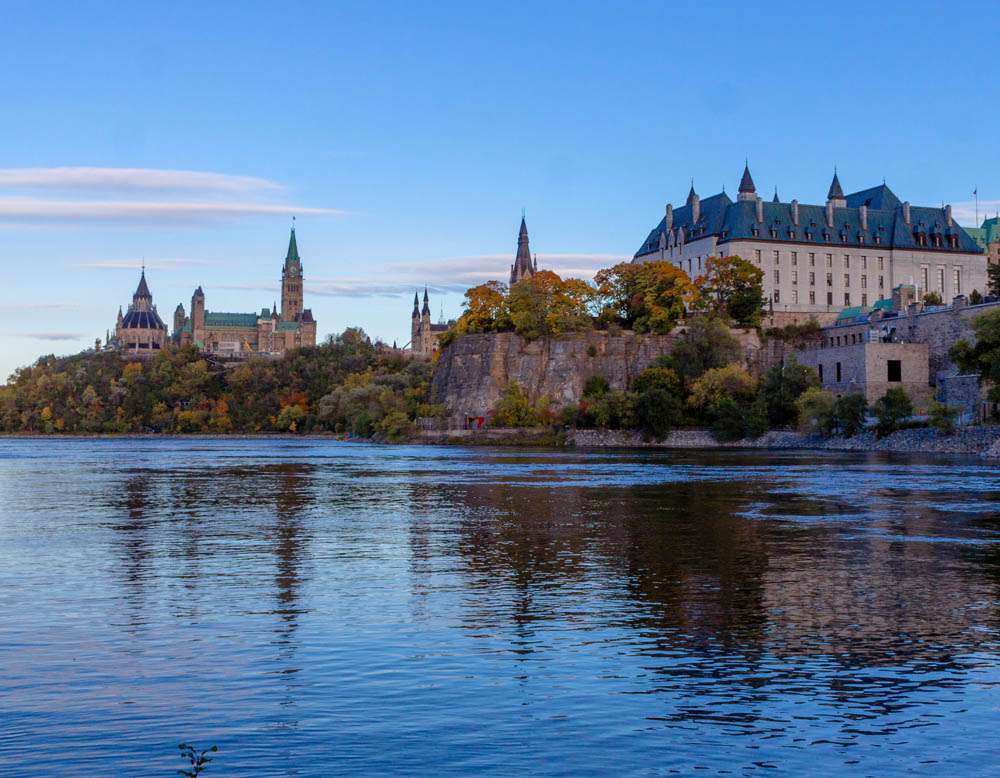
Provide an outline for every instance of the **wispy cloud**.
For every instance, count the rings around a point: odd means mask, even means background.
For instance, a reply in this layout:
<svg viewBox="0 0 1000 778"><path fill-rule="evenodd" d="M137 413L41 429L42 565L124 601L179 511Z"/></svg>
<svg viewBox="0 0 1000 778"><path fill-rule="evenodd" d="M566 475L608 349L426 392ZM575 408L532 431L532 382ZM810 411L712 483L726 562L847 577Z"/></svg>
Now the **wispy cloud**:
<svg viewBox="0 0 1000 778"><path fill-rule="evenodd" d="M26 223L90 222L174 225L208 223L264 215L345 215L347 211L323 208L275 204L243 202L141 201L109 201L87 200L75 201L16 198L0 198L0 221Z"/></svg>
<svg viewBox="0 0 1000 778"><path fill-rule="evenodd" d="M81 307L80 303L64 302L42 302L40 303L12 303L0 304L0 310L65 310L76 309Z"/></svg>
<svg viewBox="0 0 1000 778"><path fill-rule="evenodd" d="M38 340L51 341L76 341L88 337L82 333L37 332L33 333L20 333L24 337Z"/></svg>
<svg viewBox="0 0 1000 778"><path fill-rule="evenodd" d="M130 168L67 167L47 168L14 168L0 169L0 188L23 190L129 191L242 193L281 189L280 184L261 178L248 176L196 171Z"/></svg>
<svg viewBox="0 0 1000 778"><path fill-rule="evenodd" d="M366 278L350 277L306 278L305 291L309 294L326 297L394 297L413 293L414 289L426 286L434 293L461 293L473 286L492 280L507 281L513 256L505 253L448 257L431 260L392 263L380 269L373 269L371 276ZM562 254L537 254L539 267L551 270L565 278L572 277L591 280L597 271L631 258L623 254L598 254L562 253Z"/></svg>
<svg viewBox="0 0 1000 778"><path fill-rule="evenodd" d="M1000 211L1000 200L980 200L978 204L978 215L980 222L976 222L977 210L975 201L971 201L956 203L952 205L953 213L954 218L965 226L977 227L980 226L981 220Z"/></svg>
<svg viewBox="0 0 1000 778"><path fill-rule="evenodd" d="M108 260L79 263L76 267L107 269L120 269L137 270L144 266L148 270L175 271L197 266L231 264L225 261L193 258L140 258L136 259Z"/></svg>

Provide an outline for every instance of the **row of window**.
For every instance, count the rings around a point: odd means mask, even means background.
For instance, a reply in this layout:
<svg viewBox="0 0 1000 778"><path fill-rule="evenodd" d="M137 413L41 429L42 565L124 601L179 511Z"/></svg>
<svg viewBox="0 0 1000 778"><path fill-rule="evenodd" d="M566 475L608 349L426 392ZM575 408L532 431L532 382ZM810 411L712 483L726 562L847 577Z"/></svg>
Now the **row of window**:
<svg viewBox="0 0 1000 778"><path fill-rule="evenodd" d="M945 285L946 269L940 266L936 268L936 288L932 291L936 291L943 295L945 294ZM920 268L921 287L920 291L924 293L931 291L929 274L930 268L925 265ZM953 268L952 283L953 295L962 295L961 272L960 268Z"/></svg>
<svg viewBox="0 0 1000 778"><path fill-rule="evenodd" d="M789 304L795 304L799 303L798 289L791 289ZM779 304L782 300L780 290L776 289L772 292L772 300L774 304ZM826 306L831 308L834 304L834 293L829 291L826 294ZM810 290L808 294L808 300L810 305L816 305L817 297L815 290ZM869 297L867 293L860 294L860 306L868 306L869 302ZM844 292L844 307L849 307L852 305L850 292ZM881 299L881 296L874 299Z"/></svg>
<svg viewBox="0 0 1000 778"><path fill-rule="evenodd" d="M781 277L779 268L773 271L774 286L779 286ZM864 275L860 277L860 285L862 289L868 289L868 276ZM826 273L826 284L829 288L833 286L833 273ZM848 289L851 285L851 275L844 273L844 287ZM798 284L798 272L793 270L791 273L791 282L794 286ZM815 286L815 272L809 271L809 286ZM880 290L885 288L884 276L877 276L878 282L878 287Z"/></svg>
<svg viewBox="0 0 1000 778"><path fill-rule="evenodd" d="M886 360L886 381L894 383L902 381L901 372L901 360ZM840 362L835 362L835 383L842 383L842 366ZM823 364L818 364L818 373L820 381L823 382L824 378L824 373Z"/></svg>
<svg viewBox="0 0 1000 778"><path fill-rule="evenodd" d="M816 267L816 253L809 251L808 255L809 267ZM859 257L861 269L868 269L868 255L862 255ZM851 264L851 256L846 253L843 257L843 267L850 270ZM825 263L827 267L833 267L833 261L834 255L828 252L825 256ZM798 252L793 250L790 254L792 266L798 266ZM772 252L773 264L780 265L780 252L776 250ZM884 270L884 257L880 256L876 258L877 264L877 268L880 272ZM756 264L760 265L762 251L758 249L754 251Z"/></svg>

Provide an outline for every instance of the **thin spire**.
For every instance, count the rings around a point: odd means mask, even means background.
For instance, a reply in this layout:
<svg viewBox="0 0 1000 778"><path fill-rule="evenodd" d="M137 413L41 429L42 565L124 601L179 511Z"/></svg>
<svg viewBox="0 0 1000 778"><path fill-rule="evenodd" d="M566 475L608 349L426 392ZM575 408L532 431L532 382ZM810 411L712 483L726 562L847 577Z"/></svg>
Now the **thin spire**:
<svg viewBox="0 0 1000 778"><path fill-rule="evenodd" d="M745 167L738 190L741 193L751 193L755 192L755 186L749 171L748 163L745 163Z"/></svg>
<svg viewBox="0 0 1000 778"><path fill-rule="evenodd" d="M776 185L775 188L773 200L774 203L780 203L780 201L777 190L777 189Z"/></svg>
<svg viewBox="0 0 1000 778"><path fill-rule="evenodd" d="M287 254L286 255L286 264L290 262L299 263L300 259L298 253L294 222L291 231Z"/></svg>
<svg viewBox="0 0 1000 778"><path fill-rule="evenodd" d="M844 195L837 173L836 166L835 169L834 176L828 194L828 200L839 199L844 199Z"/></svg>

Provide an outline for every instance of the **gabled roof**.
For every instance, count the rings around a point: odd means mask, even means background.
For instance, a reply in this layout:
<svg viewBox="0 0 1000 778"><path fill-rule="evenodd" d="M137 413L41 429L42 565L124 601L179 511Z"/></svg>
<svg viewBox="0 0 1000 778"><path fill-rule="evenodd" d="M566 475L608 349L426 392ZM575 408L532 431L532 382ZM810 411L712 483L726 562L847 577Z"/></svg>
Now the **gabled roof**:
<svg viewBox="0 0 1000 778"><path fill-rule="evenodd" d="M856 192L846 197L847 207L852 208L859 208L863 205L872 210L881 210L892 211L902 207L902 203L899 199L886 185L882 184L878 186Z"/></svg>

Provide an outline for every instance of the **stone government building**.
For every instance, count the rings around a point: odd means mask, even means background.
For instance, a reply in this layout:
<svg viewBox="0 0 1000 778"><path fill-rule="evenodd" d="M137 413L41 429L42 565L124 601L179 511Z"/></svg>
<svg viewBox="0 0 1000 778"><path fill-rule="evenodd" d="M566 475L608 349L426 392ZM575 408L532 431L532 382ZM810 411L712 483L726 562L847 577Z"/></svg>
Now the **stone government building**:
<svg viewBox="0 0 1000 778"><path fill-rule="evenodd" d="M634 255L634 262L669 260L696 279L704 270L707 257L738 255L764 270L763 285L776 325L813 318L831 322L843 307L868 306L891 296L891 290L901 284L915 284L919 298L933 290L945 300L977 290L985 294L987 286L987 259L981 246L953 219L951 207L919 207L900 200L885 184L845 195L835 172L825 206L780 201L777 194L768 203L758 196L747 165L734 203L724 191L701 200L692 186L685 205L674 210L671 205Z"/></svg>
<svg viewBox="0 0 1000 778"><path fill-rule="evenodd" d="M195 344L201 351L223 355L278 354L304 346L315 346L317 326L310 309L303 308L303 268L298 252L295 231L293 226L282 270L281 307L262 308L260 313L236 313L214 312L206 310L205 295L200 285L192 295L190 316L186 315L183 305L179 303L174 313L172 341L180 345Z"/></svg>

